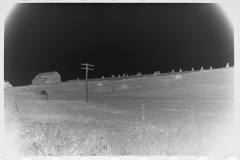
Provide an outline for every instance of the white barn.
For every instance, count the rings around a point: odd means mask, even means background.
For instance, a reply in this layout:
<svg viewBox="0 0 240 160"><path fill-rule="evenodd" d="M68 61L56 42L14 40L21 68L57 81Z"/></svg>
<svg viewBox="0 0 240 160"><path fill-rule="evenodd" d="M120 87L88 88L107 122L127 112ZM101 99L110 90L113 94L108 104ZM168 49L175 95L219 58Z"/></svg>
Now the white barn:
<svg viewBox="0 0 240 160"><path fill-rule="evenodd" d="M52 72L39 73L36 77L35 75L35 77L32 81L32 84L35 85L46 84L59 83L61 82L61 78L60 74L56 71Z"/></svg>

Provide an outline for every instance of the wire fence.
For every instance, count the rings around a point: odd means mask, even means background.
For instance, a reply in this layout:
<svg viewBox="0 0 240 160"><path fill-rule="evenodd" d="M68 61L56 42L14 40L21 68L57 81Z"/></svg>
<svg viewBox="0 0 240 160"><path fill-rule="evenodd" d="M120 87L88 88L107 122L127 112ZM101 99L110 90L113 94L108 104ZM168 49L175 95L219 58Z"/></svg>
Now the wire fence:
<svg viewBox="0 0 240 160"><path fill-rule="evenodd" d="M75 116L80 114L90 116L96 116L108 119L117 118L130 118L144 121L152 118L163 117L167 117L172 118L170 117L185 118L193 118L201 112L207 112L209 113L213 111L217 111L217 107L207 107L200 103L198 104L194 102L194 103L190 101L186 102L174 101L176 102L168 102L162 101L150 102L152 101L146 102L141 101L133 102L129 102L121 100L117 101L111 100L100 100L92 102L87 103L83 101L79 101L75 100L71 101L67 100L51 100L47 101L41 100L34 100L28 101L24 100L20 101L15 101L15 110L17 114L23 113L28 114L47 114L51 115L54 114Z"/></svg>

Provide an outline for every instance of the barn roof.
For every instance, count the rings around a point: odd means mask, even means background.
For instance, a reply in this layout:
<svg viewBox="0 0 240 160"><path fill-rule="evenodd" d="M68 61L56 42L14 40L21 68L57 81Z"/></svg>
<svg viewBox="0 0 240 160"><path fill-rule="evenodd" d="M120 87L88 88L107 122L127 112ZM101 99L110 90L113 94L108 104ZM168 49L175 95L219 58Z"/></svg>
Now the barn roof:
<svg viewBox="0 0 240 160"><path fill-rule="evenodd" d="M56 71L51 72L39 73L36 77L49 76L54 74L55 73L59 73Z"/></svg>

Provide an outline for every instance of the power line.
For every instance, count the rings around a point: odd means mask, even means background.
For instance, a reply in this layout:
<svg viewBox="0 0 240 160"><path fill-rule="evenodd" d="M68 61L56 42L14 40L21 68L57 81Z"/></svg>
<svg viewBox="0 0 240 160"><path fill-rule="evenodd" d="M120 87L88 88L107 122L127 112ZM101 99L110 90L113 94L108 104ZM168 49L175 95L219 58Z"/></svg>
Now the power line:
<svg viewBox="0 0 240 160"><path fill-rule="evenodd" d="M104 67L109 66L107 67L114 66L121 66L125 65L129 66L134 66L133 64L134 62L138 62L140 64L134 64L137 65L141 65L146 64L153 63L157 61L158 62L166 62L177 61L181 63L181 62L183 58L185 60L182 63L196 63L192 61L190 62L186 62L189 60L193 59L197 59L197 61L205 61L207 60L202 58L207 58L214 57L215 59L218 58L225 56L228 56L226 55L220 54L214 53L216 54L207 55L189 56L179 57L175 57L167 58L163 59L160 55L153 58L147 58L142 60L138 59L139 60L117 61L110 62L98 63L94 63L100 67ZM127 62L131 62L131 64L125 63Z"/></svg>
<svg viewBox="0 0 240 160"><path fill-rule="evenodd" d="M169 57L164 59L161 55L150 55L152 56L144 59L138 59L137 57L133 59L117 61L107 62L95 63L95 66L96 64L98 68L115 67L119 67L123 66L130 67L139 67L142 65L157 65L158 62L164 63L169 62L174 62L177 64L182 63L187 64L196 63L190 59L195 59L199 62L206 61L206 58L210 59L214 58L215 59L220 58L224 56L228 56L227 53L233 53L233 51L223 51L219 52L213 52L207 55L204 55L207 53L200 55L201 54L195 55L189 56L189 55ZM78 69L76 64L74 64L70 66L54 66L58 69L69 70ZM18 74L5 75L3 76L7 77L23 76L26 75L37 74L38 71L33 71L35 72L30 72ZM91 70L90 67L89 70ZM137 65L136 63L137 61Z"/></svg>
<svg viewBox="0 0 240 160"><path fill-rule="evenodd" d="M235 52L229 49L219 48L214 48L207 50L203 51L197 50L199 51L187 51L170 53L167 55L166 56L162 55L158 54L160 55L154 54L155 55L150 55L146 58L137 57L131 58L131 57L127 59L127 58L124 60L116 60L109 62L99 62L97 63L94 61L91 62L98 66L98 68L103 68L107 66L121 66L126 65L130 66L132 64L127 64L128 62L131 63L138 63L138 65L153 63L156 61L159 62L164 62L179 61L183 61L180 59L184 59L184 63L188 63L187 60L192 59L198 59L198 61L203 58L216 57L229 56L225 54L232 53L234 53ZM59 69L73 70L77 70L81 69L76 66L79 64L73 64L70 66L61 66L63 65L55 66ZM171 56L171 54L176 54L174 56ZM194 53L194 55L189 54L191 53ZM210 53L208 54L206 56L206 53ZM175 56L177 53L179 55ZM185 54L188 53L187 55Z"/></svg>
<svg viewBox="0 0 240 160"><path fill-rule="evenodd" d="M105 64L118 63L133 62L140 61L144 62L142 61L148 61L157 60L161 59L161 61L171 61L176 59L180 59L184 58L184 59L188 58L186 59L195 58L201 58L215 56L223 56L224 53L224 56L227 56L226 53L232 53L232 51L228 51L230 52L223 52L211 53L207 55L202 55L204 54L198 55L181 55L172 57L166 56L165 57L167 58L163 59L165 58L161 55L151 55L151 57L146 58L142 59L144 58L140 58L134 57L136 58L130 58L129 60L125 60L109 62L99 63L94 63L97 65Z"/></svg>
<svg viewBox="0 0 240 160"><path fill-rule="evenodd" d="M209 60L214 58L215 59L222 58L220 57L227 56L225 51L221 53L214 53L206 55L185 56L177 56L165 58L165 59L159 55L155 55L144 59L138 59L132 60L134 59L117 61L106 62L94 63L97 67L98 69L102 68L113 67L123 67L121 66L128 67L139 67L143 65L152 65L150 66L156 65L161 62L162 63L174 62L176 64L184 63L185 64L191 64L197 62L195 61L201 62L206 61L206 58L210 59ZM78 70L81 68L78 68L76 64L74 64L70 66L54 66L57 67L58 69L69 70ZM192 59L196 59L196 61L194 60Z"/></svg>

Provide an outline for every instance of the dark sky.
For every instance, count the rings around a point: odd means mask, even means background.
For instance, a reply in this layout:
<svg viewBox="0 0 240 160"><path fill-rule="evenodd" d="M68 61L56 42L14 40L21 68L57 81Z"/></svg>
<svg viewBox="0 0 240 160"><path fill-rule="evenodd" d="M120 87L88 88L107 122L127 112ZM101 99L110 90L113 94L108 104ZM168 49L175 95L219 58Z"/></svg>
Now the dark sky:
<svg viewBox="0 0 240 160"><path fill-rule="evenodd" d="M208 68L212 66L216 68L223 67L228 63L232 66L234 65L234 37L233 28L228 20L217 4L201 4L193 3L187 4L141 3L129 3L125 4L119 3L83 3L73 4L59 3L51 4L18 4L10 15L5 23L4 38L4 78L14 85L29 85L34 77L39 73L43 72L58 71L62 77L62 81L85 78L85 70L81 70L81 63L87 63L94 64L94 71L89 72L89 78L107 77L112 75L127 74L134 75L138 72L145 74L150 74L155 72L153 71L169 72L173 69L178 72L180 68L183 70L191 70L191 67L198 71L201 67Z"/></svg>

